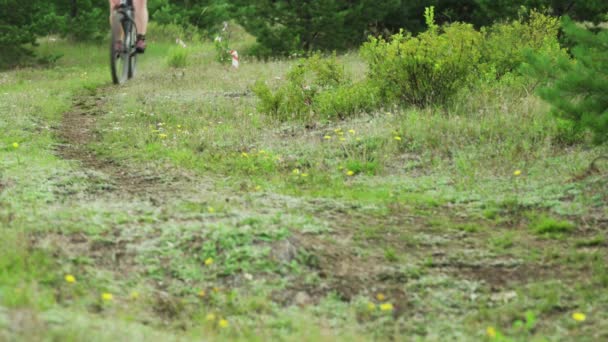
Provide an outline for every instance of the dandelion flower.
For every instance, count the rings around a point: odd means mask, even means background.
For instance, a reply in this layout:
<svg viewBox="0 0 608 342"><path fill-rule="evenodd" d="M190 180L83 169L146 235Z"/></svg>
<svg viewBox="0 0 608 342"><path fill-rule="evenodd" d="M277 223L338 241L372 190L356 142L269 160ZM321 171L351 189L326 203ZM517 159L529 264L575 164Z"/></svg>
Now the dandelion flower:
<svg viewBox="0 0 608 342"><path fill-rule="evenodd" d="M351 176L355 175L355 172L351 170L348 170L346 174L349 176Z"/></svg>
<svg viewBox="0 0 608 342"><path fill-rule="evenodd" d="M351 129L348 131L349 133L354 135L356 132L354 129Z"/></svg>
<svg viewBox="0 0 608 342"><path fill-rule="evenodd" d="M262 189L263 188L259 185L258 184L255 188L256 191L261 191Z"/></svg>
<svg viewBox="0 0 608 342"><path fill-rule="evenodd" d="M333 138L331 136L327 135L325 135L324 138L326 140L330 140Z"/></svg>
<svg viewBox="0 0 608 342"><path fill-rule="evenodd" d="M377 300L382 301L384 301L386 298L384 294L382 293L378 293L376 296Z"/></svg>
<svg viewBox="0 0 608 342"><path fill-rule="evenodd" d="M75 283L76 281L75 277L73 275L69 274L66 274L64 278L67 283Z"/></svg>
<svg viewBox="0 0 608 342"><path fill-rule="evenodd" d="M167 134L162 133L157 136L161 139L165 139L167 138Z"/></svg>
<svg viewBox="0 0 608 342"><path fill-rule="evenodd" d="M383 311L392 311L393 309L393 305L390 303L384 303L380 305L380 310Z"/></svg>
<svg viewBox="0 0 608 342"><path fill-rule="evenodd" d="M333 130L335 131L333 132L338 133L342 131L342 129L340 128L338 128Z"/></svg>
<svg viewBox="0 0 608 342"><path fill-rule="evenodd" d="M369 311L375 311L376 307L376 305L374 303L370 302L368 302L367 307Z"/></svg>
<svg viewBox="0 0 608 342"><path fill-rule="evenodd" d="M216 210L212 207L208 207L208 212L210 213L214 213L215 211Z"/></svg>
<svg viewBox="0 0 608 342"><path fill-rule="evenodd" d="M113 295L110 293L102 293L101 297L103 301L112 301L113 299Z"/></svg>
<svg viewBox="0 0 608 342"><path fill-rule="evenodd" d="M347 140L343 137L339 137L341 138L338 140L342 141L346 141Z"/></svg>
<svg viewBox="0 0 608 342"><path fill-rule="evenodd" d="M15 142L12 144L13 148L17 149L18 147L19 149L19 143Z"/></svg>
<svg viewBox="0 0 608 342"><path fill-rule="evenodd" d="M181 125L177 125L177 128L180 129L183 127Z"/></svg>
<svg viewBox="0 0 608 342"><path fill-rule="evenodd" d="M244 152L241 154L242 157L247 158L248 157L248 153Z"/></svg>
<svg viewBox="0 0 608 342"><path fill-rule="evenodd" d="M201 290L198 292L198 296L202 298L206 296L206 292L205 290Z"/></svg>
<svg viewBox="0 0 608 342"><path fill-rule="evenodd" d="M576 312L572 314L572 318L576 321L578 322L582 322L586 320L586 315L584 313L578 312Z"/></svg>
<svg viewBox="0 0 608 342"><path fill-rule="evenodd" d="M401 141L403 139L399 136L395 136L394 139L398 141Z"/></svg>
<svg viewBox="0 0 608 342"><path fill-rule="evenodd" d="M487 336L493 339L494 338L497 336L497 333L495 328L490 326L490 327L487 328L486 331Z"/></svg>
<svg viewBox="0 0 608 342"><path fill-rule="evenodd" d="M303 173L302 172L301 177L305 178L309 176L309 174L307 173Z"/></svg>
<svg viewBox="0 0 608 342"><path fill-rule="evenodd" d="M214 260L214 259L210 257L208 258L204 261L204 262L206 266L209 266L213 264Z"/></svg>
<svg viewBox="0 0 608 342"><path fill-rule="evenodd" d="M522 171L520 170L515 170L513 174L515 177L516 175L516 177L521 175L522 173Z"/></svg>
<svg viewBox="0 0 608 342"><path fill-rule="evenodd" d="M132 291L130 295L130 298L134 300L137 300L138 299L140 295L138 291Z"/></svg>
<svg viewBox="0 0 608 342"><path fill-rule="evenodd" d="M225 319L221 319L218 324L219 327L222 328L227 328L229 326L229 322Z"/></svg>
<svg viewBox="0 0 608 342"><path fill-rule="evenodd" d="M295 175L299 175L300 174L300 170L296 168L297 169L295 169L291 172Z"/></svg>
<svg viewBox="0 0 608 342"><path fill-rule="evenodd" d="M216 317L215 314L211 313L210 313L206 315L206 320L209 321L214 321Z"/></svg>

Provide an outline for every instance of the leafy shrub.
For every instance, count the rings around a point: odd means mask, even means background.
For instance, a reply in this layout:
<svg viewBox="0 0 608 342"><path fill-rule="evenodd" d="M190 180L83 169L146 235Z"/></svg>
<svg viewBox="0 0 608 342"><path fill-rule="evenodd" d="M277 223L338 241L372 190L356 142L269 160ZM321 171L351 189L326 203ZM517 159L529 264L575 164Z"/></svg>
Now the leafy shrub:
<svg viewBox="0 0 608 342"><path fill-rule="evenodd" d="M395 35L388 41L381 38L372 38L362 47L362 54L369 65L369 77L371 81L377 84L380 89L382 96L389 100L396 100L408 104L420 106L445 103L458 89L467 85L476 70L481 58L479 47L483 36L470 25L457 23L439 29L433 26L427 31L415 37L401 32Z"/></svg>
<svg viewBox="0 0 608 342"><path fill-rule="evenodd" d="M548 54L556 54L560 53L560 47L558 39L559 25L559 19L547 16L535 11L531 11L529 19L522 19L508 23L500 23L481 30L484 35L484 40L482 46L482 63L486 63L492 70L495 77L500 78L506 74L517 70L525 60L525 51L532 49L536 51Z"/></svg>
<svg viewBox="0 0 608 342"><path fill-rule="evenodd" d="M574 43L574 47L571 51L573 59L563 54L557 57L542 52L528 55L529 66L525 69L533 76L544 82L544 86L539 89L538 94L553 106L556 116L573 124L572 126L566 125L574 136L583 129L589 129L594 133L595 141L599 143L608 141L608 57L608 30L603 30L595 34L579 26L566 17L563 21L563 27L566 37Z"/></svg>
<svg viewBox="0 0 608 342"><path fill-rule="evenodd" d="M352 116L358 113L370 112L378 108L381 104L379 90L373 83L363 81L350 85L343 85L328 91L319 93L314 102L314 111L324 118L330 119L337 118L341 119Z"/></svg>
<svg viewBox="0 0 608 342"><path fill-rule="evenodd" d="M177 47L179 48L174 48L169 51L169 54L167 58L167 63L170 67L175 68L182 68L186 66L187 66L189 53L187 49L185 48Z"/></svg>
<svg viewBox="0 0 608 342"><path fill-rule="evenodd" d="M360 86L352 87L352 82L342 66L338 64L336 57L324 58L317 54L310 58L301 60L299 64L292 68L287 74L287 82L273 92L264 82L257 82L253 88L253 92L258 96L259 100L258 110L282 120L294 119L303 120L324 115L333 116L339 116L352 115L358 109L372 107L371 103L364 103L365 99L374 100L372 96L361 96L365 89Z"/></svg>

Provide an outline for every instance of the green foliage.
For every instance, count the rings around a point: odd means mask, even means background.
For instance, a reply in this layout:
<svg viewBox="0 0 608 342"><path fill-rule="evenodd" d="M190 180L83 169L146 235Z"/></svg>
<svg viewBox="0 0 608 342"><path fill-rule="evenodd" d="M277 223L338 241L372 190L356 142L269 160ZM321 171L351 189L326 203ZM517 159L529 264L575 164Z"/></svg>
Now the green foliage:
<svg viewBox="0 0 608 342"><path fill-rule="evenodd" d="M186 48L177 47L171 49L167 57L167 63L170 67L175 68L182 68L187 66L189 53Z"/></svg>
<svg viewBox="0 0 608 342"><path fill-rule="evenodd" d="M2 52L0 55L0 68L13 66L17 64L26 57L32 56L31 50L25 47L26 44L35 44L36 28L33 23L38 11L38 7L35 2L26 2L14 0L3 0L0 4L0 48Z"/></svg>
<svg viewBox="0 0 608 342"><path fill-rule="evenodd" d="M216 32L221 27L221 23L229 19L230 15L228 0L199 0L195 1L183 0L150 0L148 5L151 19L161 25L176 25L185 27L195 31L200 30L207 33L208 36Z"/></svg>
<svg viewBox="0 0 608 342"><path fill-rule="evenodd" d="M370 24L381 20L398 5L399 0L382 1L382 2L367 0L354 2L343 0L270 1L262 0L251 1L239 0L232 0L238 20L245 29L256 37L258 45L252 52L261 57L266 57L274 55L289 56L293 54L306 53L317 50L343 50L356 46L365 40Z"/></svg>
<svg viewBox="0 0 608 342"><path fill-rule="evenodd" d="M444 103L461 88L468 84L481 58L479 47L483 36L470 25L457 23L449 25L436 32L432 29L414 37L402 32L394 36L388 41L381 38L373 38L362 47L362 54L369 64L369 77L381 90L382 95L389 100L398 100L404 103L421 106Z"/></svg>
<svg viewBox="0 0 608 342"><path fill-rule="evenodd" d="M482 62L488 64L498 78L517 70L525 60L525 52L530 49L550 55L556 55L560 53L560 46L557 38L559 30L559 19L547 16L533 10L527 19L522 19L508 23L500 23L481 30L485 37L482 47Z"/></svg>
<svg viewBox="0 0 608 342"><path fill-rule="evenodd" d="M255 84L253 91L259 99L258 110L281 120L307 120L313 118L324 118L328 119L337 117L342 118L373 109L377 107L379 100L376 89L366 82L353 83L343 66L339 64L335 56L328 58L323 58L318 53L309 58L301 60L299 64L290 70L286 76L287 82L273 92L268 85L260 81Z"/></svg>
<svg viewBox="0 0 608 342"><path fill-rule="evenodd" d="M556 116L572 123L574 128L574 135L577 131L588 129L592 131L596 142L600 143L608 141L608 87L608 34L608 30L603 30L595 34L573 22L567 17L563 21L563 27L566 37L574 43L574 47L571 51L572 59L562 54L555 61L554 56L541 53L534 54L530 53L528 57L529 66L526 71L545 83L537 92L541 97L552 105Z"/></svg>

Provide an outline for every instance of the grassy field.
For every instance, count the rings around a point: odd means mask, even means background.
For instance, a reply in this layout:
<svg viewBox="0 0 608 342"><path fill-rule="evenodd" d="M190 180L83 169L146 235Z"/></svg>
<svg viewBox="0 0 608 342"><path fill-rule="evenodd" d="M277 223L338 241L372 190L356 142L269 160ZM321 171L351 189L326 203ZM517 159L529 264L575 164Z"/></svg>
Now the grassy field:
<svg viewBox="0 0 608 342"><path fill-rule="evenodd" d="M590 169L591 160L608 153L608 146L557 144L552 137L557 128L546 104L524 90L494 88L465 95L448 110L392 107L341 121L281 122L258 112L251 88L258 79L276 87L297 61L258 62L245 59L239 71L218 64L212 44L188 46L185 67L170 67L171 57L184 52L169 43L153 43L140 62L137 78L121 87L111 85L104 47L45 41L39 49L65 54L53 67L0 72L0 269L0 340L136 341L141 340L405 340L598 341L608 339L608 240L608 162L599 161ZM365 65L355 53L337 57L355 77L365 74Z"/></svg>

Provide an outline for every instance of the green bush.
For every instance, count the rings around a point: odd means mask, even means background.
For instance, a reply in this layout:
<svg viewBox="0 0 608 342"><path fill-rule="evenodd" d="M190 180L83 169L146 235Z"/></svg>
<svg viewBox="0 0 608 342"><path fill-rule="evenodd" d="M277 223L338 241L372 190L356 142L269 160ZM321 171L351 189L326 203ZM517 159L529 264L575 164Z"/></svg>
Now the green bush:
<svg viewBox="0 0 608 342"><path fill-rule="evenodd" d="M324 58L317 54L308 59L304 59L289 71L286 77L287 82L273 92L264 82L257 82L253 90L260 100L258 110L282 120L294 119L301 120L311 118L314 114L314 105L317 95L322 92L332 90L351 82L342 66L338 64L336 57Z"/></svg>
<svg viewBox="0 0 608 342"><path fill-rule="evenodd" d="M433 104L443 104L462 87L466 87L473 77L481 58L479 47L483 36L470 25L457 23L445 26L440 29L432 28L415 37L402 32L393 36L389 41L379 38L372 38L362 47L362 54L369 65L369 77L380 89L382 96L389 101L396 100L406 104L425 106Z"/></svg>
<svg viewBox="0 0 608 342"><path fill-rule="evenodd" d="M358 83L342 85L336 88L318 94L315 99L314 106L314 111L321 117L327 119L333 119L337 118L342 119L361 113L371 112L381 106L381 100L378 88L370 82L363 81Z"/></svg>
<svg viewBox="0 0 608 342"><path fill-rule="evenodd" d="M544 53L557 55L560 51L560 47L558 39L559 25L559 19L554 17L547 16L535 11L531 11L529 19L522 19L508 23L502 23L496 24L488 28L483 28L484 40L481 47L482 51L482 57L481 62L486 63L496 78L502 77L506 74L517 70L525 60L525 51L532 49Z"/></svg>
<svg viewBox="0 0 608 342"><path fill-rule="evenodd" d="M175 68L182 68L187 66L189 53L186 48L176 47L177 48L172 48L169 52L167 59L167 63L170 67Z"/></svg>
<svg viewBox="0 0 608 342"><path fill-rule="evenodd" d="M528 54L529 65L526 69L529 74L539 79L543 84L538 91L539 95L553 106L555 115L562 120L570 121L571 125L563 124L570 133L567 137L576 137L576 133L586 129L592 130L596 143L608 142L608 30L603 30L595 34L573 22L566 17L563 21L563 27L566 38L572 41L575 47L571 49L572 59L562 53L557 58L553 55L541 52Z"/></svg>

